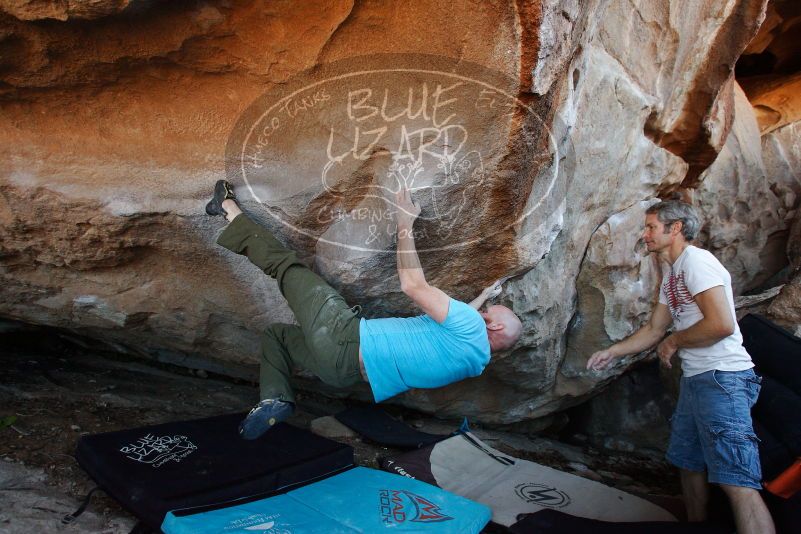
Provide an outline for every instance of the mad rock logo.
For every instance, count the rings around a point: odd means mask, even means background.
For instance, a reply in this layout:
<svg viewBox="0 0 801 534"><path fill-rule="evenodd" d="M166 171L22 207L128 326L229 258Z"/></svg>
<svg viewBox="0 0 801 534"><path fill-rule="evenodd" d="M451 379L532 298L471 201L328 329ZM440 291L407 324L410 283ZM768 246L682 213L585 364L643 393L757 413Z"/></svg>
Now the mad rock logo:
<svg viewBox="0 0 801 534"><path fill-rule="evenodd" d="M179 462L198 448L185 436L176 435L174 436L161 436L157 437L151 434L149 434L139 439L134 443L123 447L119 450L129 459L143 463L150 464L156 469L169 461L174 461Z"/></svg>
<svg viewBox="0 0 801 534"><path fill-rule="evenodd" d="M280 225L291 240L316 244L316 253L339 259L390 251L396 236L396 193L405 187L422 210L414 229L418 252L457 248L491 237L493 232L479 231L480 214L506 192L513 174L524 194L503 198L504 214L494 218L493 233L520 227L521 221L538 209L552 210L565 196L557 178L560 161L556 140L531 107L518 97L520 81L468 62L433 56L384 55L359 57L324 65L299 74L258 99L240 117L227 143L225 171L230 182L247 190L264 208L256 213Z"/></svg>
<svg viewBox="0 0 801 534"><path fill-rule="evenodd" d="M515 489L517 495L523 500L528 503L532 503L543 507L554 508L561 508L570 504L571 500L565 492L543 484L531 483L517 485Z"/></svg>
<svg viewBox="0 0 801 534"><path fill-rule="evenodd" d="M439 506L424 498L409 491L395 490L379 490L379 512L382 522L388 525L402 524L408 521L420 523L428 523L448 521L454 519L442 513Z"/></svg>

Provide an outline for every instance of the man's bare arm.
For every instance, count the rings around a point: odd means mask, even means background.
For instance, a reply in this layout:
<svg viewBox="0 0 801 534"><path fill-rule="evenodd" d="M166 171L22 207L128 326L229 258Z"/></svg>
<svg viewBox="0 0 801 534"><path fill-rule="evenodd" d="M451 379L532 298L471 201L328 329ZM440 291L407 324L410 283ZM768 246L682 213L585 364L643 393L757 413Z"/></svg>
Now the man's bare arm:
<svg viewBox="0 0 801 534"><path fill-rule="evenodd" d="M671 335L677 342L678 348L685 348L704 347L712 345L734 333L734 321L725 291L724 286L717 286L695 295L696 302L704 317L691 327Z"/></svg>
<svg viewBox="0 0 801 534"><path fill-rule="evenodd" d="M630 354L635 354L646 350L657 344L664 336L671 321L669 310L665 304L657 303L649 322L623 341L619 342L604 350L594 353L587 362L587 369L601 370L605 368L614 360Z"/></svg>
<svg viewBox="0 0 801 534"><path fill-rule="evenodd" d="M450 299L448 295L439 289L427 283L416 250L413 232L413 224L420 212L420 208L412 202L410 192L404 188L397 195L396 199L399 210L397 216L398 231L397 236L397 266L402 291L408 296L428 315L438 323L444 322L447 317Z"/></svg>
<svg viewBox="0 0 801 534"><path fill-rule="evenodd" d="M687 348L704 347L713 345L734 332L734 321L726 295L724 286L716 286L693 296L695 301L703 315L702 319L687 329L673 333L658 346L657 352L661 360L670 368L670 358L676 353L679 348Z"/></svg>
<svg viewBox="0 0 801 534"><path fill-rule="evenodd" d="M500 294L502 290L502 283L504 279L499 279L489 286L482 290L482 291L474 300L469 303L470 306L477 310L479 310L486 301Z"/></svg>

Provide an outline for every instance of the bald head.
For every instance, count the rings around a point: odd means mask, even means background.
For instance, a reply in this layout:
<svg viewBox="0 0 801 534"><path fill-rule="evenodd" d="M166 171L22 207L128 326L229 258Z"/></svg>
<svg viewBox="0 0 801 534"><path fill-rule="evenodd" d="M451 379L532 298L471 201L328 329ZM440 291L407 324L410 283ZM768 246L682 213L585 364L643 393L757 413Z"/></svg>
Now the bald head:
<svg viewBox="0 0 801 534"><path fill-rule="evenodd" d="M486 310L479 312L485 322L492 352L506 350L512 347L518 340L522 332L522 323L512 310L502 305L491 305Z"/></svg>

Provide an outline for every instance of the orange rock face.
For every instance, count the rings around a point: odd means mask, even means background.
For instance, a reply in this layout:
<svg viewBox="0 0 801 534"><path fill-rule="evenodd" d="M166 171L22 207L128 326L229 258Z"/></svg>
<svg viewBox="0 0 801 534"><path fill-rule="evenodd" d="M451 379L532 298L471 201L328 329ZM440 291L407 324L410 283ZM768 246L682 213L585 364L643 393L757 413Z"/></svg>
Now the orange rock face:
<svg viewBox="0 0 801 534"><path fill-rule="evenodd" d="M60 1L38 0L1 0L0 9L21 20L31 21L49 19L64 21L71 19L94 19L122 12L132 3L136 4L130 0L93 0L89 1L73 0Z"/></svg>
<svg viewBox="0 0 801 534"><path fill-rule="evenodd" d="M801 72L788 75L770 75L748 78L744 82L744 88L753 107L762 133L766 134L792 123L801 120Z"/></svg>
<svg viewBox="0 0 801 534"><path fill-rule="evenodd" d="M423 208L418 245L428 280L463 301L500 276L515 275L500 300L520 314L526 329L518 348L496 356L482 377L439 390L410 392L397 400L421 409L508 423L549 414L589 396L606 378L581 371L590 352L629 333L644 318L651 298L645 261L628 248L603 243L635 243L641 208L660 192L695 185L727 141L734 120L733 65L760 26L766 1L734 0L721 6L681 1L444 2L433 0L403 3L334 0L326 3L281 1L151 2L133 0L97 2L0 1L0 268L1 316L66 328L101 339L123 350L252 378L258 355L259 334L269 323L293 320L272 279L213 244L222 222L206 217L202 209L217 178L234 180L246 209L294 247L352 302L362 304L368 317L416 312L398 288L388 201L396 185L412 186Z"/></svg>

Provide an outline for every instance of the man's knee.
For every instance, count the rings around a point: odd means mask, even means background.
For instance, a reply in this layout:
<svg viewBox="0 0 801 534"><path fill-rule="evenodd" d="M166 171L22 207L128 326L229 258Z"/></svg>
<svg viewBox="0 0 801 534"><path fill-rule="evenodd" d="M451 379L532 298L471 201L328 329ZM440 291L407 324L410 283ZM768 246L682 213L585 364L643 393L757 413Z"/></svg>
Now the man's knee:
<svg viewBox="0 0 801 534"><path fill-rule="evenodd" d="M294 327L295 325L280 323L273 323L268 325L262 336L262 346L276 343L285 344L285 334L288 329Z"/></svg>
<svg viewBox="0 0 801 534"><path fill-rule="evenodd" d="M680 469L680 475L682 487L685 497L697 502L700 506L705 506L708 493L708 485L706 472L702 472Z"/></svg>
<svg viewBox="0 0 801 534"><path fill-rule="evenodd" d="M270 323L266 328L263 334L267 336L274 337L278 336L282 333L284 326L288 326L283 323Z"/></svg>
<svg viewBox="0 0 801 534"><path fill-rule="evenodd" d="M680 468L679 471L681 480L683 485L694 487L699 487L701 486L706 487L707 483L707 475L706 471L699 471Z"/></svg>

